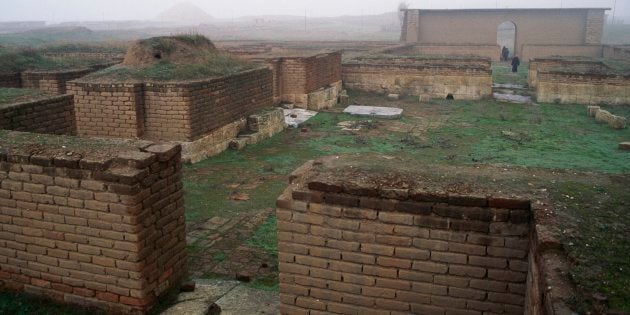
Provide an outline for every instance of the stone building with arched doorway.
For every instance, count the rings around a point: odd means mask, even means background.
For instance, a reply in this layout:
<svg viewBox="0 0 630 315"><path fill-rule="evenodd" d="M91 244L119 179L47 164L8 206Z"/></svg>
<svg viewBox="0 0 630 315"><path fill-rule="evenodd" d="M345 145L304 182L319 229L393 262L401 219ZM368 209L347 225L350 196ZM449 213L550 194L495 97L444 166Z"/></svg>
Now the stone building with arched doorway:
<svg viewBox="0 0 630 315"><path fill-rule="evenodd" d="M500 55L501 25L506 22L513 24L514 29L512 53L526 59L552 55L600 57L602 52L601 44L605 19L606 8L576 8L574 9L473 9L451 10L428 10L410 9L404 10L404 19L401 36L401 42L415 44L419 53L460 54L473 54L485 56L498 60Z"/></svg>

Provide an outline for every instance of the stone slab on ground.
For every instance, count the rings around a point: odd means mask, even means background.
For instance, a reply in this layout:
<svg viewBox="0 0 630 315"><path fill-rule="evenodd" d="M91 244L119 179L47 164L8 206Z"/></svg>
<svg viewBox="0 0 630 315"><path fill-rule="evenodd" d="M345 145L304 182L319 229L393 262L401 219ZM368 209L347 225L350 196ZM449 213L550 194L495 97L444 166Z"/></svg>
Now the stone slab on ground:
<svg viewBox="0 0 630 315"><path fill-rule="evenodd" d="M196 286L194 292L183 292L179 294L174 305L173 305L160 314L165 315L178 315L182 314L193 315L205 315L213 303L220 299L230 292L240 284L236 281L212 280L206 280L201 279L195 280Z"/></svg>
<svg viewBox="0 0 630 315"><path fill-rule="evenodd" d="M523 104L528 104L532 103L532 98L531 96L519 95L511 94L493 93L493 98L499 101L503 101L508 102Z"/></svg>
<svg viewBox="0 0 630 315"><path fill-rule="evenodd" d="M345 108L344 112L352 115L365 116L377 118L390 119L399 119L402 115L403 109L399 108L391 107L362 106L360 105L352 105Z"/></svg>
<svg viewBox="0 0 630 315"><path fill-rule="evenodd" d="M304 110L306 109L293 108L295 109L283 109L284 113L285 119L286 124L292 127L297 128L297 127L316 115L317 115L317 111Z"/></svg>
<svg viewBox="0 0 630 315"><path fill-rule="evenodd" d="M623 142L619 143L619 150L628 151L630 151L630 142Z"/></svg>
<svg viewBox="0 0 630 315"><path fill-rule="evenodd" d="M219 300L215 302L221 309L221 314L231 315L250 314L278 314L279 296L277 292L265 291L259 290L249 287L243 285L239 285L233 289Z"/></svg>

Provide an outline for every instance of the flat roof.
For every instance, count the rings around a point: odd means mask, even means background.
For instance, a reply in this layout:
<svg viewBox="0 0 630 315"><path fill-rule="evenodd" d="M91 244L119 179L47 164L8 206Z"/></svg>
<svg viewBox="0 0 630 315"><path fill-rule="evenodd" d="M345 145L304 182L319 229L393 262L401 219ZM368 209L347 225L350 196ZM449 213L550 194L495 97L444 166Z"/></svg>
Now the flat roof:
<svg viewBox="0 0 630 315"><path fill-rule="evenodd" d="M556 10L557 11L582 10L611 10L611 8L595 7L588 7L586 8L482 8L460 9L401 9L401 11L420 11L443 12L468 11L539 11L543 10L552 11Z"/></svg>

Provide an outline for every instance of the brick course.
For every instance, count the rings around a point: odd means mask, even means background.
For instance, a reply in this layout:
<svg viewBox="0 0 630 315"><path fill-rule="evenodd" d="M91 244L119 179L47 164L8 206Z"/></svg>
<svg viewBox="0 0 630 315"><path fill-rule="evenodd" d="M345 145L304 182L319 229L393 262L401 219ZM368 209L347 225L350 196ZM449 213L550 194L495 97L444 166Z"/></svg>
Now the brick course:
<svg viewBox="0 0 630 315"><path fill-rule="evenodd" d="M90 136L132 138L142 138L152 140L192 141L202 138L211 132L245 117L257 110L272 105L271 71L267 69L255 69L230 76L195 82L137 83L106 84L85 82L78 80L71 82L69 92L75 96L75 103L78 134L84 136Z"/></svg>
<svg viewBox="0 0 630 315"><path fill-rule="evenodd" d="M186 255L185 248L185 228L179 145L160 145L143 142L131 149L129 142L117 145L119 151L111 155L90 152L70 155L58 152L59 148L42 146L36 155L21 152L20 143L12 143L0 153L0 277L4 288L45 296L60 302L97 307L110 312L131 313L145 313L156 301L157 297L176 284L185 274ZM68 141L84 141L86 146L99 145L88 140L72 140L60 137L47 136L52 143ZM15 140L16 133L8 136ZM21 134L20 139L30 135Z"/></svg>
<svg viewBox="0 0 630 315"><path fill-rule="evenodd" d="M501 209L487 207L494 198L454 195L442 202L427 203L408 199L410 195L417 199L435 199L435 194L398 189L396 194L377 188L377 194L390 196L389 203L374 203L369 187L359 190L306 176L310 171L303 169L304 174L292 176L292 184L278 200L278 218L281 296L288 297L282 299L281 314L291 314L316 310L337 313L361 313L368 310L375 313L405 312L435 314L481 314L488 311L500 314L523 313L529 248L529 221L516 216L500 215L512 211L530 212L530 203L521 199L502 198ZM395 209L402 203L406 204L403 209L422 209L419 211L402 212Z"/></svg>
<svg viewBox="0 0 630 315"><path fill-rule="evenodd" d="M345 87L362 91L385 94L392 93L445 99L449 93L456 99L476 100L491 96L492 90L492 72L490 68L490 59L481 58L459 59L429 58L420 60L409 58L381 58L359 59L343 63L343 82Z"/></svg>
<svg viewBox="0 0 630 315"><path fill-rule="evenodd" d="M49 97L35 101L25 102L6 105L0 107L0 129L40 133L66 135L72 135L76 134L76 130L74 114L73 97L70 95Z"/></svg>

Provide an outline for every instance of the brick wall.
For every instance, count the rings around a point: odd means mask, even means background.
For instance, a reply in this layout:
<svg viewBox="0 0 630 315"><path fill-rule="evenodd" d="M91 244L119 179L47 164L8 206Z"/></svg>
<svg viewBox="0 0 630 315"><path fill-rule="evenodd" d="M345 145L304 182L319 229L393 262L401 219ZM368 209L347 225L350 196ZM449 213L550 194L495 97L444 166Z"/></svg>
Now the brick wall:
<svg viewBox="0 0 630 315"><path fill-rule="evenodd" d="M536 89L538 82L538 72L558 68L565 68L578 69L585 72L597 71L598 72L605 71L609 69L603 62L589 59L575 59L553 58L536 58L529 61L528 84L530 88Z"/></svg>
<svg viewBox="0 0 630 315"><path fill-rule="evenodd" d="M92 69L78 69L80 70L57 71L27 71L21 73L21 78L22 86L20 87L27 88L36 89L54 94L66 94L67 88L67 82L84 76L95 71Z"/></svg>
<svg viewBox="0 0 630 315"><path fill-rule="evenodd" d="M97 307L113 313L144 313L155 303L158 296L177 284L185 273L186 254L184 209L181 176L180 146L82 139L67 137L46 136L46 142L40 142L41 136L28 140L31 134L0 134L3 144L12 139L0 154L0 277L2 287L48 297L61 302ZM49 146L35 143L55 143ZM25 142L16 143L18 138Z"/></svg>
<svg viewBox="0 0 630 315"><path fill-rule="evenodd" d="M478 196L402 188L382 189L379 184L354 185L334 174L318 177L304 174L310 171L293 177L293 183L277 201L281 314L332 313L355 314L369 313L374 314L406 313L427 314L524 314L528 266L530 219L530 201L522 199Z"/></svg>
<svg viewBox="0 0 630 315"><path fill-rule="evenodd" d="M537 101L550 103L600 105L604 104L611 105L623 105L630 104L630 75L626 75L602 72L586 72L554 70L538 71L538 80L536 94Z"/></svg>
<svg viewBox="0 0 630 315"><path fill-rule="evenodd" d="M273 106L272 73L267 69L257 69L218 79L207 82L190 84L190 114L192 131L190 140L194 140L202 137L212 131L249 115L259 109Z"/></svg>
<svg viewBox="0 0 630 315"><path fill-rule="evenodd" d="M606 17L605 18L606 10L604 9L589 9L586 14L586 26L584 43L594 45L600 45L602 42L604 26Z"/></svg>
<svg viewBox="0 0 630 315"><path fill-rule="evenodd" d="M0 105L0 129L62 135L72 135L76 134L76 127L74 113L73 97L70 95L61 95L33 101L4 105Z"/></svg>
<svg viewBox="0 0 630 315"><path fill-rule="evenodd" d="M75 117L77 125L77 132L79 136L100 137L139 138L144 134L144 109L143 84L137 83L118 84L90 83L74 81L68 83L68 93L74 95L75 111Z"/></svg>
<svg viewBox="0 0 630 315"><path fill-rule="evenodd" d="M597 58L602 57L603 52L601 45L523 45L520 60L525 61L536 58L540 58L554 56L575 56L592 57Z"/></svg>
<svg viewBox="0 0 630 315"><path fill-rule="evenodd" d="M78 130L79 135L88 136L135 138L154 140L194 141L201 138L212 131L245 117L258 109L272 106L272 76L270 70L263 68L244 72L231 76L195 82L105 84L85 82L79 80L71 82L69 92L74 95Z"/></svg>
<svg viewBox="0 0 630 315"><path fill-rule="evenodd" d="M630 60L630 46L616 46L604 45L603 48L603 57L606 58L615 59L626 60Z"/></svg>
<svg viewBox="0 0 630 315"><path fill-rule="evenodd" d="M13 88L20 88L21 86L21 79L20 74L21 73L18 72L14 73L0 73L0 87Z"/></svg>
<svg viewBox="0 0 630 315"><path fill-rule="evenodd" d="M491 59L493 61L499 61L500 57L500 47L497 45L454 45L434 44L430 44L417 45L407 45L392 49L386 50L384 53L412 55L439 55L472 56L477 56Z"/></svg>
<svg viewBox="0 0 630 315"><path fill-rule="evenodd" d="M446 98L448 94L452 94L455 99L463 99L476 100L491 96L492 79L489 60L485 61L486 65L480 66L475 60L471 60L469 65L452 65L447 62L436 61L435 64L425 60L416 63L400 64L390 59L377 60L350 62L343 64L343 83L346 88L376 93L390 93L426 96L433 98ZM454 59L453 62L467 62Z"/></svg>
<svg viewBox="0 0 630 315"><path fill-rule="evenodd" d="M341 81L341 52L334 52L303 57L286 57L270 59L264 61L273 72L273 84L274 102L290 102L304 108L308 107L308 94L327 88Z"/></svg>

